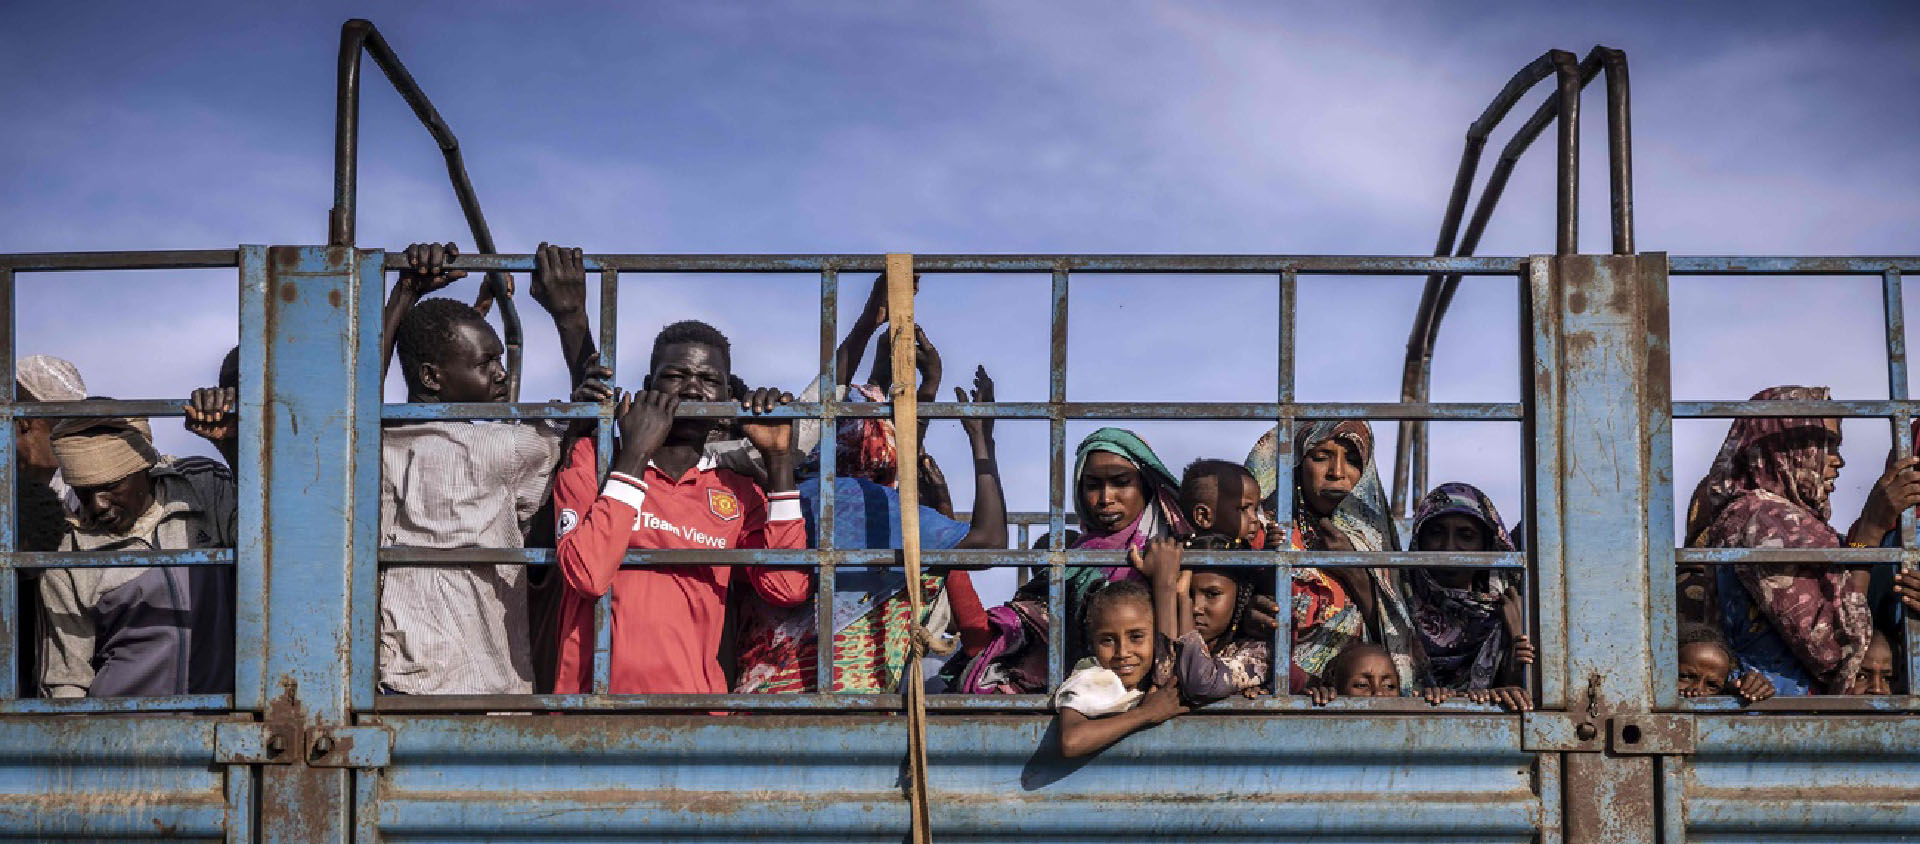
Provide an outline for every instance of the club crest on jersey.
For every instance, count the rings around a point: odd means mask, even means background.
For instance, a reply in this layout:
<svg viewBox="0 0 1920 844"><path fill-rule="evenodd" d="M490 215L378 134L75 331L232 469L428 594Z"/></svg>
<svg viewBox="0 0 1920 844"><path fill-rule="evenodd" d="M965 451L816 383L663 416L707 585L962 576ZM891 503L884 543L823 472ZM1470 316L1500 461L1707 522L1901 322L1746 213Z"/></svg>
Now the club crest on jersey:
<svg viewBox="0 0 1920 844"><path fill-rule="evenodd" d="M711 514L724 521L731 521L740 517L742 510L741 504L737 496L726 490L709 488L708 495Z"/></svg>

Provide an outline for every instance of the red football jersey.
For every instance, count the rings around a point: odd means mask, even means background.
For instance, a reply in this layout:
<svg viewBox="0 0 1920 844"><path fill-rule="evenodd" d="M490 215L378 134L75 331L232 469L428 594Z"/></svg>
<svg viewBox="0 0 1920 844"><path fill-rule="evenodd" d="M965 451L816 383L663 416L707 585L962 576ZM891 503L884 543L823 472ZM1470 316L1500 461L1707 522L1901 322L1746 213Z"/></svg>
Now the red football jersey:
<svg viewBox="0 0 1920 844"><path fill-rule="evenodd" d="M591 692L595 599L611 590L611 694L723 693L728 690L716 655L721 641L729 586L736 567L691 565L622 570L619 565L627 549L805 548L806 534L797 491L768 496L748 477L716 466L706 457L682 478L671 478L650 463L642 479L613 472L603 487L598 483L594 439L577 439L555 480L554 495L559 539L556 559L567 584L559 615L556 693ZM809 597L811 580L808 570L746 565L740 569L761 597L778 606L798 605Z"/></svg>

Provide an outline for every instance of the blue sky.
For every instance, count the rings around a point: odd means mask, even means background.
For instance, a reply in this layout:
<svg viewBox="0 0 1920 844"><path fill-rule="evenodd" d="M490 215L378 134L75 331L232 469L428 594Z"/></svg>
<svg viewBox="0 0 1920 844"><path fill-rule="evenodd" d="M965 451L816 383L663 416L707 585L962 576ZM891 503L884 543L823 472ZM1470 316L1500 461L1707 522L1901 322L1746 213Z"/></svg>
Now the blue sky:
<svg viewBox="0 0 1920 844"><path fill-rule="evenodd" d="M543 239L617 252L1157 252L1418 254L1430 251L1466 127L1513 71L1548 48L1622 47L1632 60L1639 245L1680 254L1911 254L1920 249L1917 14L1904 4L1608 4L1575 9L1539 4L999 3L199 4L189 16L162 4L13 2L0 9L0 108L12 118L0 139L0 252L207 247L322 242L329 203L334 58L341 21L371 15L455 130L502 249L524 253ZM1080 277L1073 298L1070 396L1088 400L1270 400L1275 379L1272 279ZM1740 398L1771 383L1831 383L1842 398L1886 396L1876 285L1869 280L1675 280L1675 397ZM23 276L18 349L74 358L97 394L170 397L209 381L236 328L231 272ZM622 299L621 362L643 360L652 331L675 318L707 318L734 337L736 368L752 382L801 387L814 366L813 278L629 278ZM1393 400L1418 279L1303 280L1298 391L1303 400ZM1009 400L1045 398L1045 277L939 277L926 282L920 316L945 354L949 386L984 362ZM470 246L434 147L369 63L363 109L360 244L398 249L415 240L454 239ZM1449 317L1436 366L1437 400L1517 399L1513 287L1504 280L1469 282ZM1517 425L1437 425L1434 478L1483 485L1512 516L1519 511ZM1550 134L1520 167L1480 254L1551 251ZM1200 456L1241 457L1262 426L1206 423L1139 424L1174 469ZM1001 423L1002 449L1013 507L1045 506L1044 426ZM1587 98L1582 242L1590 252L1606 248L1605 152L1598 87ZM1835 520L1850 520L1888 443L1883 423L1852 421ZM523 297L530 320L527 400L563 394L551 331ZM1705 469L1725 423L1676 426L1679 499ZM929 446L951 466L964 466L963 440L951 422L936 425ZM159 425L161 445L175 452L200 450L170 422ZM846 278L843 319L851 320L868 279Z"/></svg>

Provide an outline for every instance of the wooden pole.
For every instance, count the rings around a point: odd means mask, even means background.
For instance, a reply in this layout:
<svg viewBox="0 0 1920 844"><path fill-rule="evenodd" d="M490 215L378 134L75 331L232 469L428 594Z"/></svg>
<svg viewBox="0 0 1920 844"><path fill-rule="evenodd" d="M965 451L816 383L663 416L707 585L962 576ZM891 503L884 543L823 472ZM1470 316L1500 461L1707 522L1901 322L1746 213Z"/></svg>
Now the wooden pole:
<svg viewBox="0 0 1920 844"><path fill-rule="evenodd" d="M916 345L915 341L913 259L911 254L888 254L885 261L888 296L888 320L892 337L892 377L891 393L896 443L903 560L910 603L910 625L918 627L924 614L921 584L918 472L920 463L918 434ZM931 844L927 775L926 720L921 640L915 635L908 650L907 683L905 694L909 733L909 766L910 840L916 844Z"/></svg>

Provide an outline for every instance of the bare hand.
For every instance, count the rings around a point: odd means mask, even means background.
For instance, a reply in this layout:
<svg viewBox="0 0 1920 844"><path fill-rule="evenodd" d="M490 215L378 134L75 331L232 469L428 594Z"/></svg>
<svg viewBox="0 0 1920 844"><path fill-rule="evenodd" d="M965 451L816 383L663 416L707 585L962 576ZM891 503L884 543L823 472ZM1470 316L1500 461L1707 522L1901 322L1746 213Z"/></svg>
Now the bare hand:
<svg viewBox="0 0 1920 844"><path fill-rule="evenodd" d="M866 325L876 327L888 321L888 294L886 275L883 273L875 279L858 320Z"/></svg>
<svg viewBox="0 0 1920 844"><path fill-rule="evenodd" d="M1536 650L1529 636L1523 635L1513 636L1510 648L1513 664L1518 665L1532 665L1536 660L1537 655Z"/></svg>
<svg viewBox="0 0 1920 844"><path fill-rule="evenodd" d="M1770 680L1758 671L1747 671L1732 683L1732 692L1744 703L1752 703L1773 697L1776 691Z"/></svg>
<svg viewBox="0 0 1920 844"><path fill-rule="evenodd" d="M600 354L596 352L588 358L581 382L572 393L570 400L577 403L601 403L613 398L614 392L607 382L613 378L613 371L600 363Z"/></svg>
<svg viewBox="0 0 1920 844"><path fill-rule="evenodd" d="M970 394L961 387L954 387L957 403L993 403L995 399L995 384L983 366L978 366L974 378L974 388ZM994 419L986 417L962 417L961 425L971 441L991 441L994 425Z"/></svg>
<svg viewBox="0 0 1920 844"><path fill-rule="evenodd" d="M1307 694L1314 706L1325 706L1338 696L1337 690L1331 686L1322 684L1309 687Z"/></svg>
<svg viewBox="0 0 1920 844"><path fill-rule="evenodd" d="M1326 550L1333 551L1351 551L1355 550L1349 538L1340 530L1336 527L1331 517L1321 517L1318 522L1318 531Z"/></svg>
<svg viewBox="0 0 1920 844"><path fill-rule="evenodd" d="M1280 607L1276 599L1270 596L1256 594L1248 605L1244 622L1249 631L1262 636L1269 635L1279 627Z"/></svg>
<svg viewBox="0 0 1920 844"><path fill-rule="evenodd" d="M535 267L532 277L530 294L543 308L556 317L584 314L587 303L584 263L582 249L556 246L542 242L535 253Z"/></svg>
<svg viewBox="0 0 1920 844"><path fill-rule="evenodd" d="M1920 570L1903 570L1894 575L1893 590L1909 612L1920 613Z"/></svg>
<svg viewBox="0 0 1920 844"><path fill-rule="evenodd" d="M674 414L679 403L679 396L653 390L648 390L633 394L617 391L616 421L621 441L621 451L650 456L663 445L674 423Z"/></svg>
<svg viewBox="0 0 1920 844"><path fill-rule="evenodd" d="M917 396L920 401L929 402L938 400L938 389L943 377L943 364L940 354L931 342L920 325L915 324L916 366L921 375L921 382L918 387Z"/></svg>
<svg viewBox="0 0 1920 844"><path fill-rule="evenodd" d="M764 457L789 454L792 447L792 425L788 419L769 421L740 421L739 426L743 435ZM776 388L759 388L741 398L741 408L755 415L763 414L793 401L793 396Z"/></svg>
<svg viewBox="0 0 1920 844"><path fill-rule="evenodd" d="M1140 705L1141 714L1150 724L1157 725L1192 710L1181 701L1177 683L1170 682L1157 686L1148 692Z"/></svg>
<svg viewBox="0 0 1920 844"><path fill-rule="evenodd" d="M1430 705L1439 705L1446 702L1454 694L1451 689L1444 687L1429 687L1421 691L1421 697Z"/></svg>
<svg viewBox="0 0 1920 844"><path fill-rule="evenodd" d="M467 276L466 271L445 268L445 264L457 258L459 253L456 243L448 242L443 244L423 243L411 244L405 251L408 267L400 271L397 285L404 288L416 297L423 296L436 292Z"/></svg>
<svg viewBox="0 0 1920 844"><path fill-rule="evenodd" d="M238 421L236 410L237 406L237 390L230 388L209 387L194 390L185 406L185 426L188 431L215 443L233 442L237 437Z"/></svg>
<svg viewBox="0 0 1920 844"><path fill-rule="evenodd" d="M1861 534L1852 538L1856 541L1877 545L1885 534L1897 527L1901 512L1920 504L1920 457L1909 457L1896 460L1890 459L1886 471L1870 490L1857 527Z"/></svg>
<svg viewBox="0 0 1920 844"><path fill-rule="evenodd" d="M1183 550L1175 540L1165 537L1157 537L1148 541L1144 556L1139 549L1129 549L1129 561L1133 568L1139 571L1155 584L1173 584L1179 577Z"/></svg>
<svg viewBox="0 0 1920 844"><path fill-rule="evenodd" d="M1494 703L1509 711L1532 711L1532 700L1525 689L1515 686L1470 690L1465 694L1471 702L1481 704Z"/></svg>

